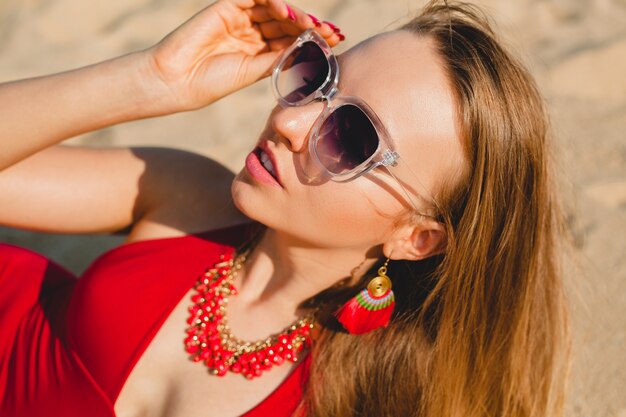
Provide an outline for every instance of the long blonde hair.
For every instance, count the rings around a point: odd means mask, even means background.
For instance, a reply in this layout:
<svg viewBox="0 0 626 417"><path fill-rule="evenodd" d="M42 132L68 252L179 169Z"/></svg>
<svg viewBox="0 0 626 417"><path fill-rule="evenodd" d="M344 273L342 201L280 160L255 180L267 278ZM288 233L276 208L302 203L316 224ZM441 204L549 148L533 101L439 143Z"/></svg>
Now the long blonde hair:
<svg viewBox="0 0 626 417"><path fill-rule="evenodd" d="M324 324L313 344L310 380L301 405L308 417L389 416L469 417L556 416L562 412L569 342L564 292L558 264L561 224L550 172L547 118L535 83L523 66L501 47L487 21L477 8L463 3L434 1L425 6L420 14L399 29L433 40L446 68L449 81L456 95L458 120L463 136L464 153L469 167L464 179L446 191L439 217L448 230L448 245L445 255L418 262L392 262L389 269L397 299L396 311L389 326L361 336L348 335L333 323L331 311L362 288L371 277L368 273L359 284L333 287L305 303L319 309L318 318Z"/></svg>

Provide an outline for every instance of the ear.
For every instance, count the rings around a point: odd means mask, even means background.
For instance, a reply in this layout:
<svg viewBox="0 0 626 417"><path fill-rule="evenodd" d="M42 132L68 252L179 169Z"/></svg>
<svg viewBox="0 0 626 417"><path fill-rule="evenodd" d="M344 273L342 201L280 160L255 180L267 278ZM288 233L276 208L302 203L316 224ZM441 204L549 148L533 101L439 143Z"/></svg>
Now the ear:
<svg viewBox="0 0 626 417"><path fill-rule="evenodd" d="M392 259L401 259L414 261L423 259L440 254L445 252L447 244L447 237L444 225L433 219L426 219L415 225L406 225L402 226L395 231L393 235L383 246L383 253L387 256L392 255Z"/></svg>

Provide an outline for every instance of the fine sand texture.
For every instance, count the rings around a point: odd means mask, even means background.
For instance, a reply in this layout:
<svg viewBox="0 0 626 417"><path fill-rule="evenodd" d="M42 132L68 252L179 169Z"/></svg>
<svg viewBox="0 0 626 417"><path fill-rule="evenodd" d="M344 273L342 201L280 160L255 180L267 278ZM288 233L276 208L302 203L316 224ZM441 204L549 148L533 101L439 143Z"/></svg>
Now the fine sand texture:
<svg viewBox="0 0 626 417"><path fill-rule="evenodd" d="M562 186L574 243L573 255L566 279L570 290L574 337L572 369L566 415L580 417L626 417L626 174L626 0L480 0L479 4L490 14L507 45L526 63L537 79L551 114ZM0 82L52 73L86 65L150 46L207 4L198 0L170 2L158 0L111 0L104 2L72 0L1 0L0 5ZM142 145L177 147L211 156L235 171L239 170L247 153L255 142L274 101L267 80L198 111L124 124L70 139L66 143L97 146ZM422 0L298 0L295 4L340 26L347 37L343 50L372 34L392 28L403 21L422 4ZM56 236L1 228L0 240L34 248L79 273L96 257L107 249L123 242L123 236ZM0 109L11 103L0 103Z"/></svg>

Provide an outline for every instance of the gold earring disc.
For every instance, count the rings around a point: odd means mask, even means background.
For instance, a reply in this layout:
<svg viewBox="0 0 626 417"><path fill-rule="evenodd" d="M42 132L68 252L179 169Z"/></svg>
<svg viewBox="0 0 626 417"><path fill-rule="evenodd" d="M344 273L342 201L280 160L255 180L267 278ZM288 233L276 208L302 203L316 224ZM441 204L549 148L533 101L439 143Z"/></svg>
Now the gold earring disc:
<svg viewBox="0 0 626 417"><path fill-rule="evenodd" d="M386 293L391 287L391 282L389 278L385 276L377 276L370 281L367 288L369 293L374 297L380 297Z"/></svg>

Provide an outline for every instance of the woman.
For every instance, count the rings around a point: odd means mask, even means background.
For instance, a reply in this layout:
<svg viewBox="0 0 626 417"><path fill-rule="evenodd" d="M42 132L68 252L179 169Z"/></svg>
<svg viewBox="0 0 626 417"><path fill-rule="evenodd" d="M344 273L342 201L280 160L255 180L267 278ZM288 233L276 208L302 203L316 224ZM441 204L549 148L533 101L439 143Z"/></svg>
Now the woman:
<svg viewBox="0 0 626 417"><path fill-rule="evenodd" d="M402 28L370 38L336 58L330 48L344 38L339 29L278 0L222 0L203 10L152 48L71 72L1 85L0 99L13 104L0 115L3 135L0 222L12 226L59 232L129 232L128 243L103 254L77 282L62 268L31 252L8 245L2 245L1 415L5 416L271 415L342 416L546 416L560 413L566 367L567 325L557 259L558 214L551 184L545 116L532 78L499 44L482 15L468 5L433 2ZM274 69L272 80L279 102L237 177L205 157L170 149L89 149L52 146L71 136L124 121L200 108L269 74Z"/></svg>

